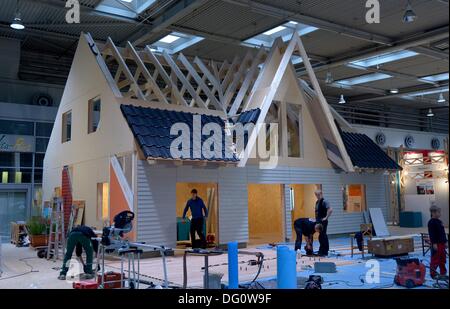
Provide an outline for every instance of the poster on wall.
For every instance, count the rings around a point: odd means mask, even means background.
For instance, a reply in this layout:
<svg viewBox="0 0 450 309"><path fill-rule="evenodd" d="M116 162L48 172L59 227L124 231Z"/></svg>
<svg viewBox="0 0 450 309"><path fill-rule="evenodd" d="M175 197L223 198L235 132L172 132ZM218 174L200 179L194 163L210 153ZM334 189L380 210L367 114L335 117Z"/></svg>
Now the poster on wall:
<svg viewBox="0 0 450 309"><path fill-rule="evenodd" d="M417 194L420 195L434 195L434 181L432 180L425 180L427 181L422 180L416 182Z"/></svg>

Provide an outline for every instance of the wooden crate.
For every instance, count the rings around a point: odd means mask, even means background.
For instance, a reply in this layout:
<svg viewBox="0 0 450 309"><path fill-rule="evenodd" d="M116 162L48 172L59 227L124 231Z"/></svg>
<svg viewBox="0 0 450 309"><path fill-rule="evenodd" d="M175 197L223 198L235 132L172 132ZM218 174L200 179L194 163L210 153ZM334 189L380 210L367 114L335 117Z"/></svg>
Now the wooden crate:
<svg viewBox="0 0 450 309"><path fill-rule="evenodd" d="M379 238L373 239L368 241L368 252L373 254L377 256L386 257L404 255L414 251L414 239L411 237L388 237L384 238Z"/></svg>
<svg viewBox="0 0 450 309"><path fill-rule="evenodd" d="M20 224L15 222L11 222L10 237L10 239L11 243L17 245L19 241L19 237L20 231L21 229L25 231L26 231L26 224Z"/></svg>

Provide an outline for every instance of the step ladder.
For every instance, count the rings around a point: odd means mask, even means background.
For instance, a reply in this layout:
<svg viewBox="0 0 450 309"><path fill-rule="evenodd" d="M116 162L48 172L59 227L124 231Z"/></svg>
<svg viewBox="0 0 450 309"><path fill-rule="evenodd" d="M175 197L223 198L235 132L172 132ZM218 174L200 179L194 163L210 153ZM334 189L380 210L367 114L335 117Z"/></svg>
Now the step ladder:
<svg viewBox="0 0 450 309"><path fill-rule="evenodd" d="M64 204L62 198L54 198L52 208L52 212L51 216L48 242L47 255L47 260L52 259L54 262L61 257L62 260L64 257L66 245L66 238L64 218Z"/></svg>

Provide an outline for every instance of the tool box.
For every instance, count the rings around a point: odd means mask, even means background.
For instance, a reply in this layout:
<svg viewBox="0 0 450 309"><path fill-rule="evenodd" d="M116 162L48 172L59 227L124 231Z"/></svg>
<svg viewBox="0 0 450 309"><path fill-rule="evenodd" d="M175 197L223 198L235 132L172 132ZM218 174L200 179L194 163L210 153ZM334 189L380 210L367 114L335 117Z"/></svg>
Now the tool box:
<svg viewBox="0 0 450 309"><path fill-rule="evenodd" d="M98 287L98 286L97 282L93 281L81 281L77 282L73 282L73 284L72 284L74 289L97 289Z"/></svg>
<svg viewBox="0 0 450 309"><path fill-rule="evenodd" d="M397 268L396 275L394 279L394 283L398 285L403 286L410 288L423 285L425 281L426 269L424 264L420 262L418 258L397 258L396 260L397 264Z"/></svg>
<svg viewBox="0 0 450 309"><path fill-rule="evenodd" d="M104 274L103 288L106 289L117 289L122 287L121 281L123 280L123 276L119 273L113 272L108 272ZM102 285L102 279L101 275L98 275L97 280L98 285Z"/></svg>

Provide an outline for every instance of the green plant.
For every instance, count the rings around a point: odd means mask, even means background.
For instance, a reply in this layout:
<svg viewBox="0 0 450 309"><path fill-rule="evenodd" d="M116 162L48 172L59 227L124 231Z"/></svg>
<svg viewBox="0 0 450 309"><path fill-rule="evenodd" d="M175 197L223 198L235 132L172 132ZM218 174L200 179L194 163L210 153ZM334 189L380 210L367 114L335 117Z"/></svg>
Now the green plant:
<svg viewBox="0 0 450 309"><path fill-rule="evenodd" d="M30 235L42 235L46 234L47 230L47 223L44 217L32 217L27 223L27 229Z"/></svg>

